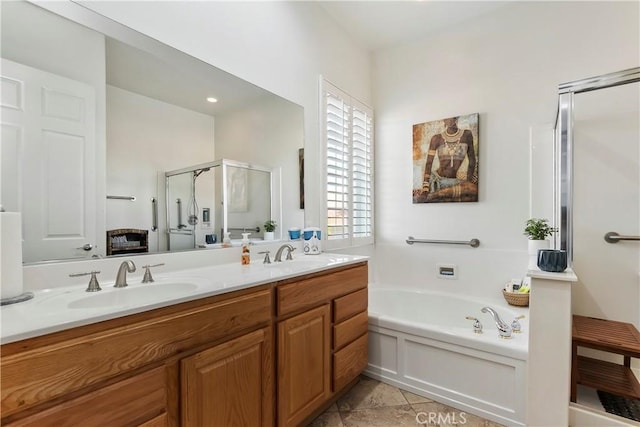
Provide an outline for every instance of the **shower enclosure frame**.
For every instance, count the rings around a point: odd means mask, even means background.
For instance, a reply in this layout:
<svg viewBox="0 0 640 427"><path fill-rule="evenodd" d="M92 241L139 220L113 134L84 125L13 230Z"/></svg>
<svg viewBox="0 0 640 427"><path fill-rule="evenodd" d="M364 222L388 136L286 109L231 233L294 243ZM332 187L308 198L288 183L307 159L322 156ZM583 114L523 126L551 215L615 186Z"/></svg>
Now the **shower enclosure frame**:
<svg viewBox="0 0 640 427"><path fill-rule="evenodd" d="M221 159L211 162L199 164L171 171L165 172L165 182L166 204L165 212L167 228L167 236L171 233L188 235L192 235L194 240L194 247L196 237L195 230L187 230L183 232L170 231L170 209L169 178L173 176L188 173L192 173L196 171L214 169L220 166L222 180L221 184L222 222L222 235L228 231L228 187L228 168L232 167L245 169L249 171L257 171L264 172L269 174L269 189L270 199L269 208L271 213L271 217L281 223L279 194L275 195L275 189L274 174L276 171L272 168L255 164L227 159ZM168 240L168 251L172 250ZM220 236L220 241L222 240L222 236Z"/></svg>
<svg viewBox="0 0 640 427"><path fill-rule="evenodd" d="M554 151L555 155L554 168L555 195L554 200L554 212L556 216L554 222L559 231L554 238L554 247L566 250L569 268L573 262L573 184L574 162L574 102L576 94L632 83L640 81L640 66L630 69L565 83L559 85L558 113L557 114L554 138Z"/></svg>

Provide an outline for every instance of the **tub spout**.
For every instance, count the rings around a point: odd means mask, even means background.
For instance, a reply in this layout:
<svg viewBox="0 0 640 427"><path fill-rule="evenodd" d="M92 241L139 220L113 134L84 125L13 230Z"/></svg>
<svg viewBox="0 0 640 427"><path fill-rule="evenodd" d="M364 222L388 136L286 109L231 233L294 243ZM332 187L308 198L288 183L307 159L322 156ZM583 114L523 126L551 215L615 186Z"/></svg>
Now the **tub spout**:
<svg viewBox="0 0 640 427"><path fill-rule="evenodd" d="M480 310L484 313L488 313L492 315L501 338L511 338L512 330L510 326L502 320L496 311L490 307L484 307Z"/></svg>

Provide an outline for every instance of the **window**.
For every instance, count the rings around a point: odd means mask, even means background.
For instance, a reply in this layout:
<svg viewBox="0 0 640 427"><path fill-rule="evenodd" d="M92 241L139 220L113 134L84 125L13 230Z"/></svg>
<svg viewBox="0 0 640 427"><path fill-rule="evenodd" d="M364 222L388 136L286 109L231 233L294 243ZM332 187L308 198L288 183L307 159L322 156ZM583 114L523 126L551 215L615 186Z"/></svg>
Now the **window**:
<svg viewBox="0 0 640 427"><path fill-rule="evenodd" d="M371 108L357 101L325 80L322 80L322 99L324 156L325 162L324 167L326 195L326 249L361 245L373 242L373 112Z"/></svg>

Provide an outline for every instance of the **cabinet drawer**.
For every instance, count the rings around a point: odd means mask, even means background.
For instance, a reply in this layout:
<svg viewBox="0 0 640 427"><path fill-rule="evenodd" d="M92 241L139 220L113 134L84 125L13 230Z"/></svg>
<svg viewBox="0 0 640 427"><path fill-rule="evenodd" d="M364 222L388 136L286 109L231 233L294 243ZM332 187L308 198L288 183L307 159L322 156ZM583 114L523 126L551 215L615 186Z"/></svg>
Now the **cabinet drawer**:
<svg viewBox="0 0 640 427"><path fill-rule="evenodd" d="M166 427L168 423L167 417L167 413L163 413L163 414L148 421L140 425L139 427Z"/></svg>
<svg viewBox="0 0 640 427"><path fill-rule="evenodd" d="M11 427L26 426L40 427L45 426L108 426L112 427L138 425L153 426L166 425L165 413L167 398L167 384L166 371L164 367L160 367L113 384L77 398L65 402L7 425Z"/></svg>
<svg viewBox="0 0 640 427"><path fill-rule="evenodd" d="M368 328L368 313L364 311L334 326L333 331L333 346L334 350L337 350L364 334Z"/></svg>
<svg viewBox="0 0 640 427"><path fill-rule="evenodd" d="M334 323L340 322L360 312L367 310L368 304L368 289L366 288L335 299L333 305L334 310L333 314L334 318Z"/></svg>
<svg viewBox="0 0 640 427"><path fill-rule="evenodd" d="M367 333L334 354L333 359L333 391L337 392L354 379L364 370L368 362L368 333Z"/></svg>
<svg viewBox="0 0 640 427"><path fill-rule="evenodd" d="M357 266L324 275L312 277L308 279L304 279L299 281L278 286L277 291L277 311L278 315L282 315L323 303L352 292L366 287L368 283L367 264L359 264Z"/></svg>

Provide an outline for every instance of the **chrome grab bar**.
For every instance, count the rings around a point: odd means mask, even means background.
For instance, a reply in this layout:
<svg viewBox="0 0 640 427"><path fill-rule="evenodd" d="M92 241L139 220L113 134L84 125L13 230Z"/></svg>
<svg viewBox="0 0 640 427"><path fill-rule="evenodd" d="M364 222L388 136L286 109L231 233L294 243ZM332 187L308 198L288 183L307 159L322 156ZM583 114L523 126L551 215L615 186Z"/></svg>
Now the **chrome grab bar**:
<svg viewBox="0 0 640 427"><path fill-rule="evenodd" d="M227 227L227 231L232 231L230 230L238 231L249 232L249 231L253 232L255 231L256 233L260 232L260 227L258 226L254 227Z"/></svg>
<svg viewBox="0 0 640 427"><path fill-rule="evenodd" d="M614 232L609 232L605 234L604 239L607 243L616 243L623 240L626 241L638 241L640 240L640 236L629 236L619 235L618 233Z"/></svg>
<svg viewBox="0 0 640 427"><path fill-rule="evenodd" d="M152 224L151 231L157 231L158 227L157 225L158 223L158 218L157 199L154 197L151 198L152 208Z"/></svg>
<svg viewBox="0 0 640 427"><path fill-rule="evenodd" d="M415 243L425 243L444 244L467 245L472 246L470 247L476 248L480 246L480 242L478 239L474 238L468 241L439 240L417 239L411 236L409 236L406 241L407 244L411 245Z"/></svg>
<svg viewBox="0 0 640 427"><path fill-rule="evenodd" d="M135 196L123 196L111 195L107 195L106 198L109 199L124 200L133 201L137 200Z"/></svg>

